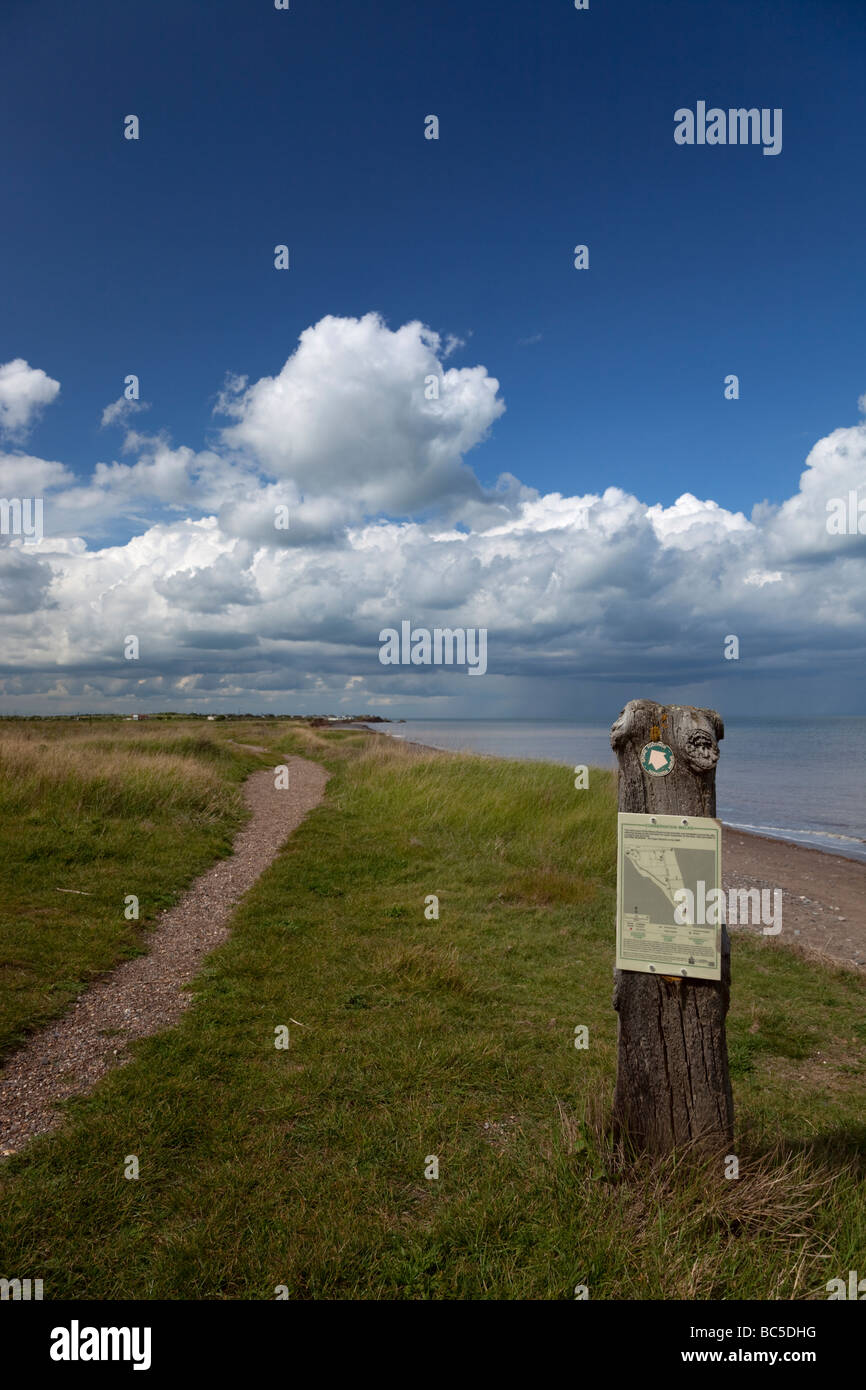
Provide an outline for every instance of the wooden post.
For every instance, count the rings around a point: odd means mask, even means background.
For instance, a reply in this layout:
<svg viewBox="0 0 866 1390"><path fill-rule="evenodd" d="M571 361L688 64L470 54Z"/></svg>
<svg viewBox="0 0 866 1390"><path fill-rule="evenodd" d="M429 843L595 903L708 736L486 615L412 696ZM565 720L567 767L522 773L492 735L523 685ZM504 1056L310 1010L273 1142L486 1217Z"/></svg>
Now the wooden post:
<svg viewBox="0 0 866 1390"><path fill-rule="evenodd" d="M730 1146L733 1139L733 1102L728 1067L725 1022L730 993L730 940L722 925L722 980L685 979L631 971L615 971L614 1007L618 1014L618 1060L613 1112L614 1134L643 1151L663 1154L685 1145L714 1149ZM611 745L619 761L618 807L622 811L715 817L715 768L725 727L715 710L660 705L647 699L629 701L611 729ZM665 776L648 775L640 765L641 749L653 740L667 744L674 753L674 769Z"/></svg>

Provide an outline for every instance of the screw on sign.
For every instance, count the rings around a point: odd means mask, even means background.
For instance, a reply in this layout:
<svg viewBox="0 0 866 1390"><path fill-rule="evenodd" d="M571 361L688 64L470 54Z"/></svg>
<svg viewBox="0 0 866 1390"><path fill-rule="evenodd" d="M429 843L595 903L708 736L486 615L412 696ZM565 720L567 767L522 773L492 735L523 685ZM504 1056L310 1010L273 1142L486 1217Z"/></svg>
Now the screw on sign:
<svg viewBox="0 0 866 1390"><path fill-rule="evenodd" d="M721 926L720 979L700 979L616 969L613 1005L618 1014L617 1075L613 1109L614 1134L638 1150L665 1154L686 1145L715 1150L729 1145L733 1138L733 1104L728 1065L725 1023L730 994L730 942L725 925ZM618 803L620 812L714 818L715 814L715 770L724 729L720 716L713 710L684 706L664 706L649 700L630 700L611 729L611 744L619 762Z"/></svg>

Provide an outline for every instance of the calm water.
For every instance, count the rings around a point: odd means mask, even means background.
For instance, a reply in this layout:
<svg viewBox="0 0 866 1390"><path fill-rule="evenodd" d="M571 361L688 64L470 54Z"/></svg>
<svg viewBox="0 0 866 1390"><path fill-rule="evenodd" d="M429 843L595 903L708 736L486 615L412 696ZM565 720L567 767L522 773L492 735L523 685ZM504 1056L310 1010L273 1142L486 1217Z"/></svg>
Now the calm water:
<svg viewBox="0 0 866 1390"><path fill-rule="evenodd" d="M744 829L786 839L866 862L866 717L818 719L728 720L717 773L717 812L726 823ZM382 727L387 734L443 748L464 749L506 757L615 768L608 727L544 721L414 721Z"/></svg>

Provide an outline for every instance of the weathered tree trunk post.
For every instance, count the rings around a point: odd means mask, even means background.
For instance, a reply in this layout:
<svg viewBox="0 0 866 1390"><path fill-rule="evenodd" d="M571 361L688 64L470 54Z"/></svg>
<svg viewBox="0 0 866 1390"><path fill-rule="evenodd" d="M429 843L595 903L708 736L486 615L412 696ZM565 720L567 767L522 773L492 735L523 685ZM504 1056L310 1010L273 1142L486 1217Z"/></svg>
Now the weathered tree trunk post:
<svg viewBox="0 0 866 1390"><path fill-rule="evenodd" d="M685 1145L714 1149L733 1143L733 1103L728 1066L725 1024L730 992L730 943L726 927L722 925L721 981L690 979L617 969L613 1005L618 1014L618 1055L613 1117L614 1133L644 1152L666 1153ZM611 745L619 760L618 807L623 812L715 817L715 768L724 727L716 711L682 706L665 706L646 700L631 700L611 728ZM666 743L674 753L673 771L663 776L648 775L640 764L641 749L653 740Z"/></svg>

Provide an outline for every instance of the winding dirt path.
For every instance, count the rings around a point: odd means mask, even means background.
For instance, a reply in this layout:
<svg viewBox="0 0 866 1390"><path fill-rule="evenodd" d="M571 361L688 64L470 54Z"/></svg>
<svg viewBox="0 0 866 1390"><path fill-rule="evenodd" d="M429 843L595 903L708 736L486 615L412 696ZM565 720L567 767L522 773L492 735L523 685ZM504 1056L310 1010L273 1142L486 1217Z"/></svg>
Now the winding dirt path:
<svg viewBox="0 0 866 1390"><path fill-rule="evenodd" d="M164 913L147 938L148 953L124 962L89 987L64 1016L33 1035L0 1069L0 1154L16 1153L30 1138L54 1128L62 1119L54 1108L58 1101L89 1091L107 1071L130 1060L127 1043L175 1025L192 1000L184 988L198 972L204 958L228 937L227 921L236 904L270 864L292 832L323 797L328 774L317 764L297 756L283 759L289 770L288 789L276 790L271 768L252 773L243 786L244 796L253 816L236 838L231 856L215 864L195 881L174 907Z"/></svg>

